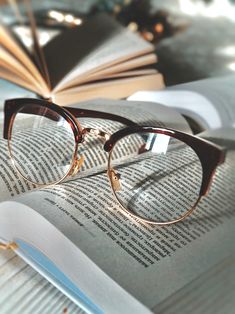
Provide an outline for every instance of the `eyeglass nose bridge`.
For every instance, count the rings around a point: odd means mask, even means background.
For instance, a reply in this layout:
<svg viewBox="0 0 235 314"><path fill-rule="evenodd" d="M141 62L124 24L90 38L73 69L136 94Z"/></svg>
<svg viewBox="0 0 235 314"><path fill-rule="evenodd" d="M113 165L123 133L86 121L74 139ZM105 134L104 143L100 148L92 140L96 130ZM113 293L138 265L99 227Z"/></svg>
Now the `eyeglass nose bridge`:
<svg viewBox="0 0 235 314"><path fill-rule="evenodd" d="M90 128L84 128L82 131L83 138L83 142L85 139L85 135L87 134L94 135L94 136L102 138L105 142L112 136L108 133L98 129Z"/></svg>

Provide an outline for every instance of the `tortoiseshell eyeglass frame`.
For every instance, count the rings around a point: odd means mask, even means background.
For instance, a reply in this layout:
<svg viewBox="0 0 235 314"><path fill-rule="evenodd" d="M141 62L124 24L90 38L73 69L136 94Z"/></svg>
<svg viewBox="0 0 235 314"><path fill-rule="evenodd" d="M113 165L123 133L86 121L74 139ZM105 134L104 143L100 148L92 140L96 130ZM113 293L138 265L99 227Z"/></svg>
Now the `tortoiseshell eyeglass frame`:
<svg viewBox="0 0 235 314"><path fill-rule="evenodd" d="M71 163L71 167L68 171L66 175L57 182L52 182L55 184L60 182L70 175L76 161L76 157L79 144L83 142L87 129L83 129L76 118L86 117L100 119L105 119L115 121L124 124L125 127L107 137L104 144L104 150L109 153L107 171L108 177L115 197L123 210L130 215L142 222L158 225L169 225L180 221L192 213L202 196L206 195L208 191L217 166L223 163L225 159L226 153L225 149L215 144L196 136L171 129L158 127L146 126L141 126L127 118L117 115L100 111L59 106L52 102L44 100L27 98L19 98L17 99L10 99L5 102L4 111L4 124L3 135L4 139L8 140L8 147L11 160L12 158L9 142L11 141L12 128L17 112L39 115L38 106L43 108L43 114L45 117L45 108L50 109L46 113L46 117L53 120L57 120L59 115L63 117L70 125L74 135L75 145L75 149ZM165 222L158 222L141 217L124 207L119 201L116 195L114 184L112 177L111 158L113 148L118 141L125 137L135 133L148 133L163 134L182 141L193 149L199 158L202 167L203 173L202 181L199 196L193 207L189 209L186 213L177 219ZM19 171L15 166L17 171L25 180L29 181ZM98 135L107 134L99 129ZM40 185L33 182L36 185ZM14 161L12 160L14 166Z"/></svg>

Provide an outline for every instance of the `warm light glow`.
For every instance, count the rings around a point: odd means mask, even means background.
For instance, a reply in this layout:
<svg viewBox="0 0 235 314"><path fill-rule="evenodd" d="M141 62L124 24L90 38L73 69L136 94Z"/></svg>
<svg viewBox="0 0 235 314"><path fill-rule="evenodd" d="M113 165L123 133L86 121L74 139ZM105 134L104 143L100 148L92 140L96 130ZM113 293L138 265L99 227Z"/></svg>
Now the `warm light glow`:
<svg viewBox="0 0 235 314"><path fill-rule="evenodd" d="M145 31L147 32L143 32L143 36L146 40L151 41L155 38L154 37L153 33L149 32Z"/></svg>
<svg viewBox="0 0 235 314"><path fill-rule="evenodd" d="M164 29L163 24L159 23L156 23L154 29L156 33L162 33Z"/></svg>
<svg viewBox="0 0 235 314"><path fill-rule="evenodd" d="M74 22L74 18L73 15L69 14L67 14L67 16L66 14L64 18L67 23L73 23Z"/></svg>
<svg viewBox="0 0 235 314"><path fill-rule="evenodd" d="M63 22L64 20L64 15L61 13L57 11L53 10L48 13L50 17L58 21L59 22Z"/></svg>
<svg viewBox="0 0 235 314"><path fill-rule="evenodd" d="M132 31L134 32L138 30L138 24L134 22L130 22L128 25L128 28Z"/></svg>
<svg viewBox="0 0 235 314"><path fill-rule="evenodd" d="M114 6L113 12L116 14L120 13L121 9L121 6L117 4Z"/></svg>
<svg viewBox="0 0 235 314"><path fill-rule="evenodd" d="M227 66L230 70L235 71L235 62L228 64L228 66Z"/></svg>
<svg viewBox="0 0 235 314"><path fill-rule="evenodd" d="M179 2L180 10L184 13L192 16L199 15L213 18L218 17L222 17L220 16L226 17L232 20L235 20L235 6L231 4L229 0L214 0L212 3L208 4L205 3L201 0L202 1L183 0L179 0Z"/></svg>
<svg viewBox="0 0 235 314"><path fill-rule="evenodd" d="M84 21L80 18L75 18L74 20L74 24L77 25L81 25L83 22Z"/></svg>

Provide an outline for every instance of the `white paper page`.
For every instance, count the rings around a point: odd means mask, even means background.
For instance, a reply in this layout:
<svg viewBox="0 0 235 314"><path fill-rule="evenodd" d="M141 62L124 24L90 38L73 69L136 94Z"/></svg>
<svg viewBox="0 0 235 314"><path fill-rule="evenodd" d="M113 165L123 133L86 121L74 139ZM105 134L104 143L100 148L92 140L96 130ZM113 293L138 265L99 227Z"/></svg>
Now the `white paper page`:
<svg viewBox="0 0 235 314"><path fill-rule="evenodd" d="M106 175L100 175L83 179L35 192L17 199L21 202L30 206L35 209L59 229L93 261L112 278L135 297L149 307L152 308L204 272L234 251L234 232L235 214L234 210L235 154L232 150L227 157L227 162L217 170L217 174L208 197L204 198L192 215L185 222L170 226L158 228L140 224L125 216L113 199Z"/></svg>
<svg viewBox="0 0 235 314"><path fill-rule="evenodd" d="M1 313L34 313L37 311L46 314L54 314L66 312L80 314L85 312L75 304L58 290L37 272L12 251L2 251L0 253L0 303Z"/></svg>
<svg viewBox="0 0 235 314"><path fill-rule="evenodd" d="M230 75L214 78L206 79L165 88L167 89L159 92L155 91L150 92L144 91L139 92L129 97L129 100L140 100L158 102L177 109L180 112L193 118L204 126L205 129L210 128L214 129L222 126L225 127L235 127L235 106L234 102L235 90L234 88L235 84L235 75Z"/></svg>
<svg viewBox="0 0 235 314"><path fill-rule="evenodd" d="M234 294L235 288L235 256L232 255L227 257L206 272L202 273L202 275L188 284L169 298L154 308L154 313L169 314L179 313L184 314L199 314L203 313L212 314L230 313L231 314L234 312L235 304Z"/></svg>
<svg viewBox="0 0 235 314"><path fill-rule="evenodd" d="M195 92L187 91L166 91L142 91L136 93L129 97L128 100L133 101L150 101L160 103L175 109L182 113L182 114L190 116L200 123L205 129L212 128L221 128L222 124L221 118L219 113L213 105L207 98L200 94Z"/></svg>
<svg viewBox="0 0 235 314"><path fill-rule="evenodd" d="M17 254L26 260L31 266L35 266L27 252L24 250L23 243L29 244L51 259L50 260L71 279L79 291L80 299L74 297L73 291L64 290L63 292L89 313L95 313L99 314L106 313L111 313L116 314L121 313L125 314L132 313L150 313L150 311L124 290L100 269L70 241L58 230L41 216L27 206L13 202L5 202L0 205L0 213L2 218L0 224L2 232L5 238L14 240L20 247L16 250ZM43 274L47 279L52 281L54 285L60 288L58 282L48 275L45 269L36 266L37 270ZM26 229L24 223L27 219L29 223ZM16 228L18 236L14 236Z"/></svg>

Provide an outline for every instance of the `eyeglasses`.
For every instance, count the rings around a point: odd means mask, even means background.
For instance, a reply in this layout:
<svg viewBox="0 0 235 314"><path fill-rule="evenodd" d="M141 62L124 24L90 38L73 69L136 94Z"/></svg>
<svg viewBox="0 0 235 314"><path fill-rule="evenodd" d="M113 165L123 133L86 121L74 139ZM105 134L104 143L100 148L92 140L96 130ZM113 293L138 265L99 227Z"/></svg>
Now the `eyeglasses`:
<svg viewBox="0 0 235 314"><path fill-rule="evenodd" d="M113 193L120 206L124 211L143 222L159 225L167 225L180 221L192 213L202 196L206 195L217 166L225 161L225 152L222 148L203 139L171 129L138 125L129 119L109 113L68 107L61 107L48 101L33 99L14 99L5 101L4 138L8 140L8 146L11 160L15 168L24 179L33 183L38 186L45 186L58 183L79 172L86 173L92 164L97 172L105 170L100 165L108 158L107 172ZM76 118L83 117L109 120L121 123L126 126L110 135L102 130L90 127L82 127ZM103 141L103 145L97 145L97 137ZM88 141L89 135L96 136ZM89 152L87 154L86 145Z"/></svg>

